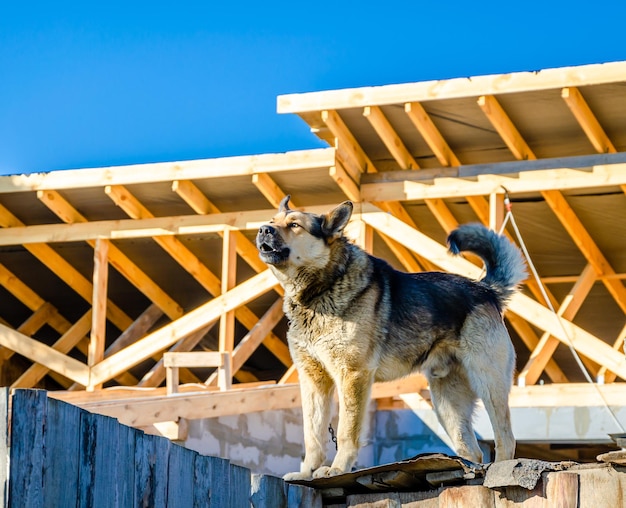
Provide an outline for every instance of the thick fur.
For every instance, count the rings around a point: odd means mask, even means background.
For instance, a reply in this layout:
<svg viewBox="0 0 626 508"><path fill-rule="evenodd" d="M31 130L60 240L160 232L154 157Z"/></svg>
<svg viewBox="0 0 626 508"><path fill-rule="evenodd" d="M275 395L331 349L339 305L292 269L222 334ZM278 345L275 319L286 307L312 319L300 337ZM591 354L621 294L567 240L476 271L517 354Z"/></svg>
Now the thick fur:
<svg viewBox="0 0 626 508"><path fill-rule="evenodd" d="M259 229L256 242L261 258L269 265L284 288L284 310L290 324L287 335L290 351L299 373L303 407L305 458L300 472L285 475L288 480L330 476L350 471L356 461L362 425L373 382L391 380L418 371L427 376L437 417L450 437L459 456L481 463L483 457L471 424L477 398L483 401L494 429L496 461L514 458L515 443L511 428L508 400L514 366L515 353L501 315L508 299L525 276L525 265L519 250L505 238L478 224L463 225L451 233L448 240L451 252L472 251L485 261L486 277L480 281L441 272L406 273L397 271L384 261L370 255L343 237L343 231L351 216L352 204L347 201L323 216L291 210L288 196L282 200L277 216ZM338 450L331 466L324 465L331 400L336 386L339 396Z"/></svg>

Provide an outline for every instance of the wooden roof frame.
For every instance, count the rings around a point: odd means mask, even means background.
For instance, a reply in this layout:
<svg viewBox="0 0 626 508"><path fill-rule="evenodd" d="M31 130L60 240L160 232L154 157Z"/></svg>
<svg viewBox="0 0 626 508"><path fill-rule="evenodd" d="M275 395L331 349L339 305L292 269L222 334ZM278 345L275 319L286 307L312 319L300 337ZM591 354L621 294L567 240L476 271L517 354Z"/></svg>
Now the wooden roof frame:
<svg viewBox="0 0 626 508"><path fill-rule="evenodd" d="M445 232L459 225L449 200L464 199L480 222L497 229L504 216L504 196L531 195L543 200L588 262L583 272L569 277L575 284L562 302L547 292L557 315L548 308L535 281L527 281L528 294L515 295L506 318L530 351L528 362L517 376L521 386L513 390L512 405L528 403L528 393L539 393L541 387L533 387L543 371L556 384L574 385L552 356L561 342L578 350L592 374L608 383L626 379L626 360L622 349L626 325L610 344L572 322L595 282L599 281L626 316L626 275L615 270L567 201L566 192L611 189L626 193L626 149L615 145L579 88L626 81L626 61L603 64L537 72L280 96L277 111L299 114L319 137L330 142L330 148L273 154L0 177L0 247L21 246L92 306L73 324L3 264L0 251L0 285L32 311L31 317L17 327L0 320L0 359L7 363L15 352L33 362L14 382L13 387L32 387L48 374L68 389L52 395L118 418L133 425L148 425L171 419L227 414L234 411L291 407L299 401L294 382L298 381L285 342L272 331L282 317L279 285L260 260L246 233L268 219L286 192L291 192L293 206L301 205L299 193L279 183L282 174L318 170L342 198L356 202L350 234L367 249L373 249L373 231L406 270L443 269L479 278L480 270L472 260L448 257L445 246L420 231L407 206L422 202ZM538 157L500 101L504 95L555 89L597 154L546 159ZM470 97L513 156L511 161L465 166L423 105L424 101L447 100ZM176 400L163 394L165 368L162 357L164 351L193 351L207 330L219 325L219 352L229 354L232 374L240 383L217 395L217 373L200 380L187 364L180 369L181 388ZM185 309L120 248L119 241L150 238L207 292L207 302L193 310ZM204 182L217 179L244 178L269 205L265 208L222 212L201 187ZM133 319L110 299L107 289L110 264L151 302L141 315ZM422 169L406 140L381 108L396 103L437 160L439 167ZM90 221L63 193L94 188L128 218ZM156 183L168 184L170 196L187 205L195 214L155 215L133 190ZM359 112L400 170L384 171L342 115L345 109ZM3 204L3 195L31 194L57 218L57 222L26 223ZM286 371L277 380L262 382L241 368L262 343L281 363ZM220 274L212 270L180 240L180 236L209 235L221 237ZM89 281L53 248L54 244L87 242L93 249L94 276ZM384 399L403 393L425 391L426 381L419 375L374 388L374 397ZM247 306L253 299L274 291L273 303L261 317ZM58 340L50 345L36 339L37 333L46 323L58 333ZM156 363L139 380L129 370L150 358ZM236 259L240 257L256 275L240 281ZM318 204L300 207L320 213L334 204L321 194ZM235 321L247 329L245 336L235 345ZM116 340L107 339L107 322L121 331ZM574 397L562 397L561 404L577 404ZM157 329L152 328L159 318L170 321ZM623 394L623 383L615 383L613 389ZM108 383L118 385L114 391L102 387Z"/></svg>

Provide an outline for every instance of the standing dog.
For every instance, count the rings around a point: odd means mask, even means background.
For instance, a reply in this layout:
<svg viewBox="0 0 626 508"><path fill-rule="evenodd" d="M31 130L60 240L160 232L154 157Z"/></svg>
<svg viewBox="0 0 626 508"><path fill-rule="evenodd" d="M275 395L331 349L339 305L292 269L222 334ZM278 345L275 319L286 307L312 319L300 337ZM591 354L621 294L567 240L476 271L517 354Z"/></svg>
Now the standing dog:
<svg viewBox="0 0 626 508"><path fill-rule="evenodd" d="M260 227L256 240L261 259L269 265L284 289L284 311L289 321L288 340L290 351L299 373L303 408L305 456L300 473L288 473L284 479L293 480L326 477L350 471L357 459L361 429L373 382L391 380L420 370L428 380L437 417L451 439L458 454L477 463L483 460L472 426L472 418L477 398L482 399L494 429L496 461L514 458L515 442L511 427L508 399L516 355L501 315L506 303L526 274L524 261L519 250L505 238L478 224L462 225L448 236L450 252L470 251L481 257L486 265L486 277L480 281L442 272L406 273L395 270L386 262L370 255L342 235L352 213L352 203L345 202L323 216L289 209L289 195L280 204L279 211L270 222ZM325 436L330 417L330 406L335 385L339 395L338 451L330 467L325 464Z"/></svg>

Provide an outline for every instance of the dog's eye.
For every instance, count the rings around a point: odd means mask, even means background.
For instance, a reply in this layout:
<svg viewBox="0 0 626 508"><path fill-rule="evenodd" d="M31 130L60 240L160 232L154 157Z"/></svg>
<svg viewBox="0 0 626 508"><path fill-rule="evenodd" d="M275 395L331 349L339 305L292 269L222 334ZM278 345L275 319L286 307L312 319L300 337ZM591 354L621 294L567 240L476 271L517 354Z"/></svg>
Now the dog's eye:
<svg viewBox="0 0 626 508"><path fill-rule="evenodd" d="M296 223L293 222L288 224L288 227L292 229L296 229L300 227L300 225Z"/></svg>

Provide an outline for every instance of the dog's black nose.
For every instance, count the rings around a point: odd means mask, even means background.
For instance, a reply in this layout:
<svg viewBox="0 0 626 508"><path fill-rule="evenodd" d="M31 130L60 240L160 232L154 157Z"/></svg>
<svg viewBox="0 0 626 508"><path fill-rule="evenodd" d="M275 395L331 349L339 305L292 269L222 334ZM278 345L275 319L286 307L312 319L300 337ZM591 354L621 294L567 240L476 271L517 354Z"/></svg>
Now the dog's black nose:
<svg viewBox="0 0 626 508"><path fill-rule="evenodd" d="M270 225L264 225L259 228L259 234L262 235L273 235L277 232L276 231L274 227Z"/></svg>

